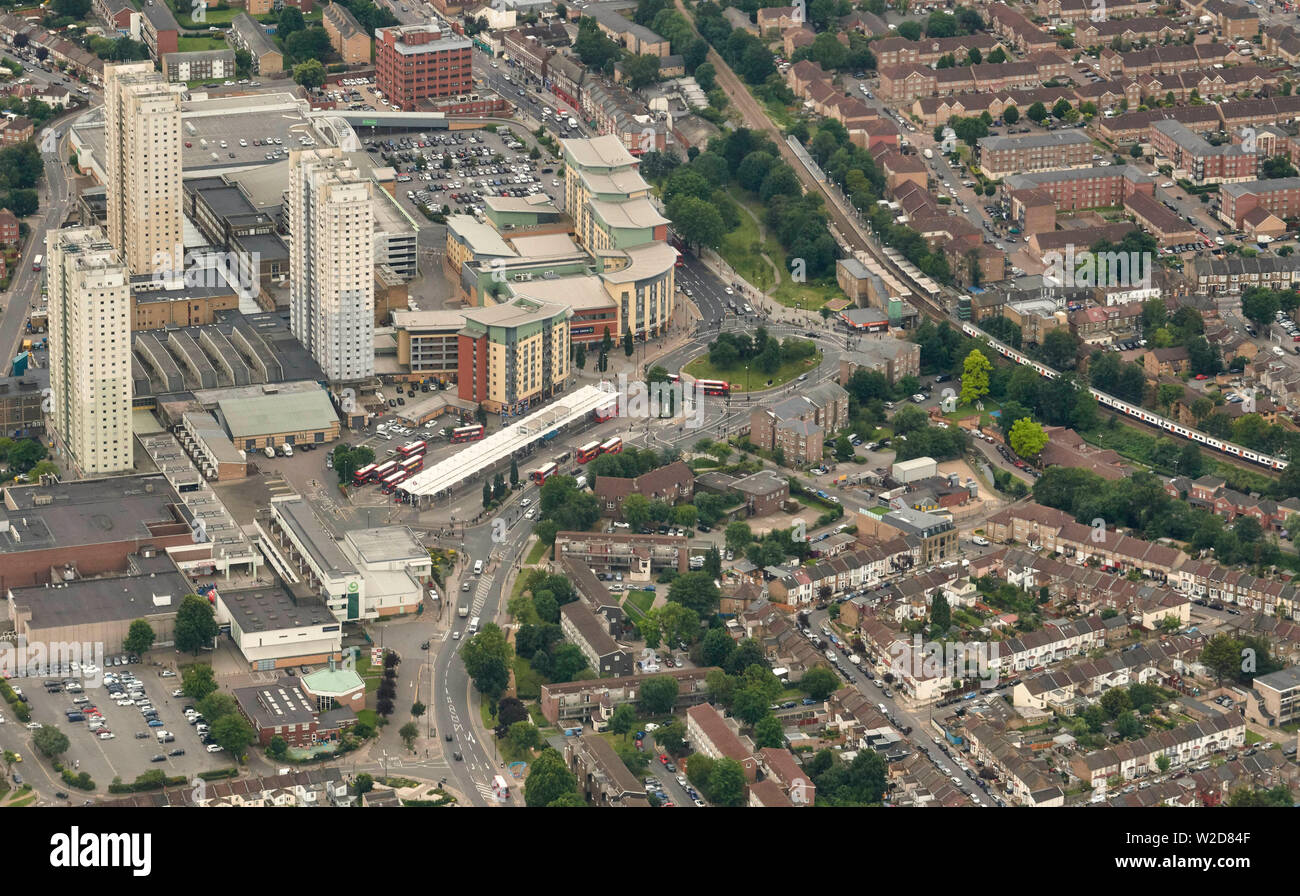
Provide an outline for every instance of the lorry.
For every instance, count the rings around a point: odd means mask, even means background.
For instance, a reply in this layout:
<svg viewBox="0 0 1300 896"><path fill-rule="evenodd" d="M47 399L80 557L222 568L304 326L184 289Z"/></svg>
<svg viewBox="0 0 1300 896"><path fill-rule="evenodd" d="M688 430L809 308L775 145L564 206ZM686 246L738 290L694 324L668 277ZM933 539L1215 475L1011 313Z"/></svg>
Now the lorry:
<svg viewBox="0 0 1300 896"><path fill-rule="evenodd" d="M568 119L568 126L572 129L577 129L578 125L575 117L570 116Z"/></svg>
<svg viewBox="0 0 1300 896"><path fill-rule="evenodd" d="M928 160L933 159L934 155L932 148L925 148L923 151L923 156Z"/></svg>
<svg viewBox="0 0 1300 896"><path fill-rule="evenodd" d="M458 613L459 617L464 618L468 616L469 610L469 603L462 603L458 609Z"/></svg>

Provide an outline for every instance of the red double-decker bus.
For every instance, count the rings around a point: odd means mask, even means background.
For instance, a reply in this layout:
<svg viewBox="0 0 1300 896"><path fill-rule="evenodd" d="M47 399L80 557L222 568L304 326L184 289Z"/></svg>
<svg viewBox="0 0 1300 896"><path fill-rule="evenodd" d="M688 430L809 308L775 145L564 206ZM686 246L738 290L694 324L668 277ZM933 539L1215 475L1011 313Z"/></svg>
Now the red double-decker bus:
<svg viewBox="0 0 1300 896"><path fill-rule="evenodd" d="M619 437L614 437L599 445L600 454L611 454L620 453L623 447L623 440Z"/></svg>
<svg viewBox="0 0 1300 896"><path fill-rule="evenodd" d="M379 469L377 464L372 463L354 471L353 478L354 485L359 486L369 483L373 479L375 472Z"/></svg>
<svg viewBox="0 0 1300 896"><path fill-rule="evenodd" d="M409 475L419 471L423 469L424 459L423 455L415 455L399 462L399 468L404 471Z"/></svg>
<svg viewBox="0 0 1300 896"><path fill-rule="evenodd" d="M399 455L404 458L409 458L415 455L424 455L428 444L422 440L403 445L397 449Z"/></svg>
<svg viewBox="0 0 1300 896"><path fill-rule="evenodd" d="M558 466L555 462L550 462L530 473L530 479L540 486L548 479L552 476L557 474L559 470Z"/></svg>
<svg viewBox="0 0 1300 896"><path fill-rule="evenodd" d="M382 492L385 494L390 494L396 489L397 485L409 478L409 473L400 469L382 480Z"/></svg>
<svg viewBox="0 0 1300 896"><path fill-rule="evenodd" d="M676 383L680 382L681 378L680 374L672 373L667 373L667 381L671 383Z"/></svg>
<svg viewBox="0 0 1300 896"><path fill-rule="evenodd" d="M577 449L576 456L576 460L583 465L601 454L601 443L594 441Z"/></svg>
<svg viewBox="0 0 1300 896"><path fill-rule="evenodd" d="M483 439L485 435L485 427L481 424L475 424L457 428L452 431L451 442L458 443Z"/></svg>
<svg viewBox="0 0 1300 896"><path fill-rule="evenodd" d="M612 397L610 403L596 408L593 412L593 418L596 423L606 422L616 416L617 410L617 399Z"/></svg>
<svg viewBox="0 0 1300 896"><path fill-rule="evenodd" d="M729 396L731 389L730 384L724 381L718 381L701 379L696 381L697 386L702 389L705 395L714 396Z"/></svg>
<svg viewBox="0 0 1300 896"><path fill-rule="evenodd" d="M398 470L399 466L397 460L389 460L377 466L373 473L370 477L370 481L382 482L389 476Z"/></svg>

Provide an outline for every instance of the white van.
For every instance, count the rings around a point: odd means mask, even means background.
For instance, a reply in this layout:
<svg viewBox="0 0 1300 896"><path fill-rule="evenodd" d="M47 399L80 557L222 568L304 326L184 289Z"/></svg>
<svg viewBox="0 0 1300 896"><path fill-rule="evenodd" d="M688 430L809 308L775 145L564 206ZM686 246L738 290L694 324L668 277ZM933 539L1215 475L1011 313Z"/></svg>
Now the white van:
<svg viewBox="0 0 1300 896"><path fill-rule="evenodd" d="M474 565L473 572L474 575L477 576L481 575L483 570L483 560L476 560Z"/></svg>
<svg viewBox="0 0 1300 896"><path fill-rule="evenodd" d="M264 453L266 457L270 458L274 458L276 454L274 447L267 445L264 449Z"/></svg>
<svg viewBox="0 0 1300 896"><path fill-rule="evenodd" d="M293 451L292 446L286 443L281 446L281 452L284 457L293 457Z"/></svg>

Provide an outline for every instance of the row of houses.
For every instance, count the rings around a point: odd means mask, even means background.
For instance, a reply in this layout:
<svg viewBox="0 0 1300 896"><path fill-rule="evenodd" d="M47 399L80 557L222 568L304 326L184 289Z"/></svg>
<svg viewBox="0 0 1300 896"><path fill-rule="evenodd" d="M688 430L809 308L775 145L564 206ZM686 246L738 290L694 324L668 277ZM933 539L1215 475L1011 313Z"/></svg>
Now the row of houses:
<svg viewBox="0 0 1300 896"><path fill-rule="evenodd" d="M1071 761L1071 771L1091 788L1104 790L1110 779L1132 780L1159 772L1157 761L1161 756L1168 757L1172 769L1245 744L1245 722L1239 713L1228 711L1204 721L1193 722L1168 731L1159 731L1140 739L1075 757Z"/></svg>
<svg viewBox="0 0 1300 896"><path fill-rule="evenodd" d="M1133 684L1162 684L1173 675L1181 675L1193 664L1203 645L1200 639L1180 637L1161 641L1145 643L1095 659L1088 659L1024 678L1013 687L1012 695L1015 707L1042 710L1056 710L1066 714L1083 698L1094 698L1112 687L1127 687Z"/></svg>
<svg viewBox="0 0 1300 896"><path fill-rule="evenodd" d="M986 723L978 723L966 727L966 738L973 757L1001 776L1012 798L1022 805L1036 807L1058 807L1064 805L1065 795L1058 780L1042 760L1035 760L1026 752L1008 741L1001 731Z"/></svg>
<svg viewBox="0 0 1300 896"><path fill-rule="evenodd" d="M886 578L911 565L916 559L914 551L901 536L809 564L797 567L781 578L768 583L771 599L796 607L807 605L862 588L874 588Z"/></svg>
<svg viewBox="0 0 1300 896"><path fill-rule="evenodd" d="M832 75L810 60L803 60L792 65L785 73L786 82L794 94L805 102L806 107L818 115L836 120L844 126L854 144L866 148L884 145L896 148L900 143L900 132L896 124L858 98L847 95L834 85Z"/></svg>
<svg viewBox="0 0 1300 896"><path fill-rule="evenodd" d="M1198 134L1216 131L1230 132L1242 126L1256 126L1264 122L1276 125L1285 125L1300 117L1300 96L1276 96L1266 98L1230 100L1215 104L1182 106L1133 112L1102 119L1098 125L1101 136L1115 142L1147 141L1152 125L1163 120L1176 120Z"/></svg>
<svg viewBox="0 0 1300 896"><path fill-rule="evenodd" d="M79 45L48 31L44 28L21 17L6 13L0 15L0 38L11 45L18 35L25 36L30 48L44 48L49 51L49 59L54 63L93 84L101 84L105 65L102 60Z"/></svg>

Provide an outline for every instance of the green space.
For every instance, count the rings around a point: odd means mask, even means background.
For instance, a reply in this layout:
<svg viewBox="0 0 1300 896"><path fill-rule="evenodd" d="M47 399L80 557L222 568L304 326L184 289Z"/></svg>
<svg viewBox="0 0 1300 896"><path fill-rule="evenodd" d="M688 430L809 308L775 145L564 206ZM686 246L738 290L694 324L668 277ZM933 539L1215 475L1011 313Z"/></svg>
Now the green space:
<svg viewBox="0 0 1300 896"><path fill-rule="evenodd" d="M178 52L185 52L215 50L224 49L229 46L223 38L213 37L178 37Z"/></svg>
<svg viewBox="0 0 1300 896"><path fill-rule="evenodd" d="M532 566L537 565L547 552L550 546L539 539L530 550L525 559L525 565Z"/></svg>
<svg viewBox="0 0 1300 896"><path fill-rule="evenodd" d="M711 379L731 382L734 391L760 391L780 386L793 380L800 375L816 369L822 361L822 354L819 350L814 356L800 361L783 363L771 377L771 385L767 385L768 377L756 368L749 370L747 375L743 367L736 367L725 370L720 369L711 364L707 352L688 363L684 368L684 372L698 379Z"/></svg>
<svg viewBox="0 0 1300 896"><path fill-rule="evenodd" d="M543 682L542 676L533 669L529 660L516 656L512 660L512 667L515 679L516 695L520 700L537 700L540 696L540 687Z"/></svg>
<svg viewBox="0 0 1300 896"><path fill-rule="evenodd" d="M642 617L650 610L656 596L653 592L637 590L627 593L623 606L633 618Z"/></svg>
<svg viewBox="0 0 1300 896"><path fill-rule="evenodd" d="M363 679L368 693L377 691L383 674L382 666L372 666L368 650L363 650L358 653L356 664L356 671Z"/></svg>
<svg viewBox="0 0 1300 896"><path fill-rule="evenodd" d="M1148 466L1152 466L1151 453L1157 437L1116 418L1115 425L1106 423L1081 433L1085 440L1100 447L1114 450L1122 456ZM1267 475L1254 472L1224 461L1219 461L1209 452L1202 452L1204 474L1223 477L1233 489L1248 492L1252 491L1267 492L1273 481Z"/></svg>
<svg viewBox="0 0 1300 896"><path fill-rule="evenodd" d="M767 290L773 287L773 267L779 274L779 281L769 296L786 307L814 310L823 306L828 301L845 296L835 283L795 283L791 280L784 250L778 240L770 234L763 238L758 224L765 212L763 205L750 197L733 185L730 195L742 209L740 226L724 236L720 250L722 257L743 279L760 289Z"/></svg>

